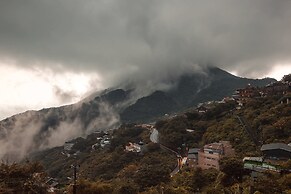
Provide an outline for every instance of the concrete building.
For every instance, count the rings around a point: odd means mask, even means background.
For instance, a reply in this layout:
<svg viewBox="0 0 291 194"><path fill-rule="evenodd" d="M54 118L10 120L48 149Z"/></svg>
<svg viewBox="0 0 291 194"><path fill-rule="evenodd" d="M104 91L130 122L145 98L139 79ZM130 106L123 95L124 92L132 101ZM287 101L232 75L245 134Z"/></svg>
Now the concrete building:
<svg viewBox="0 0 291 194"><path fill-rule="evenodd" d="M208 144L203 147L198 153L198 167L200 167L203 169L205 169L214 168L219 170L219 161L222 157L234 155L235 152L231 145L229 141L219 141L219 142Z"/></svg>

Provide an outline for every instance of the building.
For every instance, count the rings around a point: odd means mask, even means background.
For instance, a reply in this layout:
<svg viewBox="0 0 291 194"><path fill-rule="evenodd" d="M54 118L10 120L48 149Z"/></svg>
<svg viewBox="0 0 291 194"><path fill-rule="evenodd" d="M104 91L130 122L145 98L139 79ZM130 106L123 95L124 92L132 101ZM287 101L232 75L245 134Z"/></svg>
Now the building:
<svg viewBox="0 0 291 194"><path fill-rule="evenodd" d="M236 92L236 95L238 95L238 99L241 101L244 101L250 98L260 97L261 95L259 89L260 88L254 87L249 84L250 85L246 85L248 86L242 89L238 89Z"/></svg>
<svg viewBox="0 0 291 194"><path fill-rule="evenodd" d="M240 105L236 107L238 108L236 109L241 109L241 108L249 99L261 97L260 91L258 87L254 87L249 84L244 88L236 90L234 94L232 96L237 102Z"/></svg>
<svg viewBox="0 0 291 194"><path fill-rule="evenodd" d="M265 162L263 157L245 157L243 160L244 165L244 169L247 169L253 171L260 172L271 171L278 172L281 170L277 166L267 162L266 160Z"/></svg>
<svg viewBox="0 0 291 194"><path fill-rule="evenodd" d="M231 97L224 97L222 101L220 102L222 103L226 103L230 102L235 101L235 98Z"/></svg>
<svg viewBox="0 0 291 194"><path fill-rule="evenodd" d="M50 193L56 193L57 189L58 191L57 187L59 186L58 180L54 178L49 178L46 182L46 183L48 186L47 192Z"/></svg>
<svg viewBox="0 0 291 194"><path fill-rule="evenodd" d="M111 141L110 143L110 138L106 137L107 138L102 139L100 143L101 147L103 148L108 145L110 145Z"/></svg>
<svg viewBox="0 0 291 194"><path fill-rule="evenodd" d="M270 84L266 86L261 90L263 90L263 94L266 96L270 96L279 95L279 96L287 94L290 90L290 84L285 82L277 81L279 82L275 82Z"/></svg>
<svg viewBox="0 0 291 194"><path fill-rule="evenodd" d="M186 164L190 167L196 167L198 164L198 153L200 149L198 148L192 148L188 150L188 152Z"/></svg>
<svg viewBox="0 0 291 194"><path fill-rule="evenodd" d="M197 109L198 112L201 113L206 113L208 110L205 106L201 105L203 106L199 106Z"/></svg>
<svg viewBox="0 0 291 194"><path fill-rule="evenodd" d="M278 101L282 104L287 104L291 103L291 94L289 94L284 96Z"/></svg>
<svg viewBox="0 0 291 194"><path fill-rule="evenodd" d="M125 150L129 152L133 152L140 153L141 151L141 146L138 144L129 142L129 145L125 146Z"/></svg>
<svg viewBox="0 0 291 194"><path fill-rule="evenodd" d="M235 152L231 145L229 141L219 141L219 142L208 144L198 151L198 167L200 167L203 169L205 169L214 168L219 170L219 161L222 157L234 155Z"/></svg>
<svg viewBox="0 0 291 194"><path fill-rule="evenodd" d="M70 151L74 145L74 143L70 142L65 142L64 147L65 152L66 151Z"/></svg>
<svg viewBox="0 0 291 194"><path fill-rule="evenodd" d="M283 143L272 143L270 144L266 144L262 145L261 150L262 151L264 156L266 159L277 160L286 160L291 159L291 146L288 145Z"/></svg>

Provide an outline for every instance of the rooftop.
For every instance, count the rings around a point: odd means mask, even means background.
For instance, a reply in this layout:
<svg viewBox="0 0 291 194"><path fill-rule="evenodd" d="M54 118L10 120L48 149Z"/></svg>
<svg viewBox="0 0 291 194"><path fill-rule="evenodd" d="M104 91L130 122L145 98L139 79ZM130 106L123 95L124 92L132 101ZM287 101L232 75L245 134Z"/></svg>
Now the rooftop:
<svg viewBox="0 0 291 194"><path fill-rule="evenodd" d="M263 162L263 157L244 157L243 161L245 162L246 161L250 161Z"/></svg>
<svg viewBox="0 0 291 194"><path fill-rule="evenodd" d="M208 149L219 150L224 149L222 148L223 144L221 143L210 143L212 144L208 144L204 146L204 149Z"/></svg>
<svg viewBox="0 0 291 194"><path fill-rule="evenodd" d="M191 148L190 150L189 148L188 154L198 154L198 151L201 149L197 148Z"/></svg>
<svg viewBox="0 0 291 194"><path fill-rule="evenodd" d="M288 145L283 143L272 143L270 144L266 144L262 145L261 150L262 151L272 150L276 149L280 149L285 150L289 152L291 152L291 146Z"/></svg>

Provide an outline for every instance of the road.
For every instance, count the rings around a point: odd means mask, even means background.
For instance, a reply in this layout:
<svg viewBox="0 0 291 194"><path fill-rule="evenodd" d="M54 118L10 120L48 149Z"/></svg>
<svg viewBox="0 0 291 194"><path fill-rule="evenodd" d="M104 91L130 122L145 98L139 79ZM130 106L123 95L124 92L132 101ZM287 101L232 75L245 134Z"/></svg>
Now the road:
<svg viewBox="0 0 291 194"><path fill-rule="evenodd" d="M170 173L170 177L172 177L180 171L180 167L177 165L175 169Z"/></svg>
<svg viewBox="0 0 291 194"><path fill-rule="evenodd" d="M159 140L159 134L158 130L157 130L154 128L150 136L150 140L154 143L159 143L158 138Z"/></svg>
<svg viewBox="0 0 291 194"><path fill-rule="evenodd" d="M179 172L181 167L182 163L181 164L182 161L179 162L179 158L181 161L181 155L177 152L161 144L160 145L161 148L170 152L171 152L177 156L177 165L174 170L170 173L171 178L172 177ZM158 130L157 130L154 128L150 136L150 140L154 143L159 143L159 134Z"/></svg>

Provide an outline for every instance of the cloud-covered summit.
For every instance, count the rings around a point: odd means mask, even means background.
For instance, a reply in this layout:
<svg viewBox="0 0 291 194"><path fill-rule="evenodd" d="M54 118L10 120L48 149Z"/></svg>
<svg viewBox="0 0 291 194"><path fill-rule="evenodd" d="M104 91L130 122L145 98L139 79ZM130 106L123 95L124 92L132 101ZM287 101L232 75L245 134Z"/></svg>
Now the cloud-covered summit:
<svg viewBox="0 0 291 194"><path fill-rule="evenodd" d="M0 0L0 7L0 111L0 119L28 109L36 109L73 103L83 98L91 92L125 83L140 83L142 92L153 86L159 85L163 88L168 87L168 81L173 80L186 72L201 71L204 66L213 65L235 73L240 76L259 78L279 72L277 78L291 70L291 11L291 1L287 0L276 1L272 0L184 0L180 1L172 0L72 0L27 0L23 1L15 0Z"/></svg>
<svg viewBox="0 0 291 194"><path fill-rule="evenodd" d="M88 0L84 1L74 0L58 0L54 1L36 0L19 1L15 0L0 1L0 59L13 59L20 66L44 66L52 68L56 71L97 71L109 85L132 75L141 78L151 75L162 76L162 72L170 74L186 71L194 64L204 65L213 64L229 70L237 71L239 75L253 76L266 74L274 65L279 63L283 64L291 62L291 20L291 1L285 0L276 1L270 0L225 0L211 1L185 0L181 1L169 0L156 1L152 0L141 1L131 0Z"/></svg>

